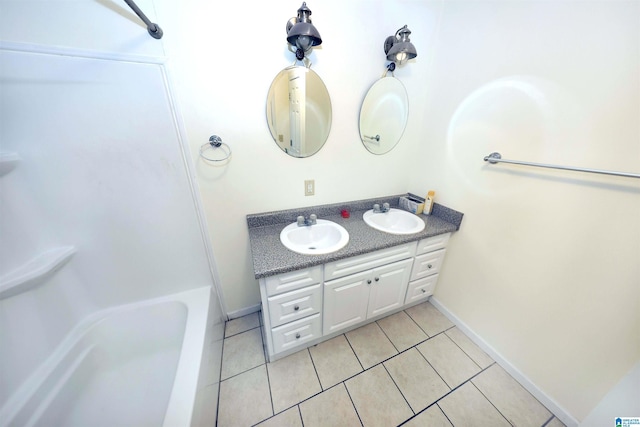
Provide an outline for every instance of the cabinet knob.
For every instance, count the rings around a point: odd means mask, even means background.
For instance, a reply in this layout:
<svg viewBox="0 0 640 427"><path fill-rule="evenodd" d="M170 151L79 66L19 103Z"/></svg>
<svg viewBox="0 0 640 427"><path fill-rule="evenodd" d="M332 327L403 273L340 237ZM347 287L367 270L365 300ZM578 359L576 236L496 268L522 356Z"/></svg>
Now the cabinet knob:
<svg viewBox="0 0 640 427"><path fill-rule="evenodd" d="M430 269L432 268L432 264L428 264L427 266L429 270Z"/></svg>
<svg viewBox="0 0 640 427"><path fill-rule="evenodd" d="M421 289L422 294L423 293L426 293L426 290L425 289Z"/></svg>
<svg viewBox="0 0 640 427"><path fill-rule="evenodd" d="M367 281L367 284L371 284L372 282L369 278Z"/></svg>
<svg viewBox="0 0 640 427"><path fill-rule="evenodd" d="M300 307L297 305L295 306L294 307L294 311L298 311Z"/></svg>
<svg viewBox="0 0 640 427"><path fill-rule="evenodd" d="M296 339L299 339L301 337L300 333L296 333L296 337L295 335Z"/></svg>
<svg viewBox="0 0 640 427"><path fill-rule="evenodd" d="M380 280L379 277L376 277L375 280L377 282Z"/></svg>

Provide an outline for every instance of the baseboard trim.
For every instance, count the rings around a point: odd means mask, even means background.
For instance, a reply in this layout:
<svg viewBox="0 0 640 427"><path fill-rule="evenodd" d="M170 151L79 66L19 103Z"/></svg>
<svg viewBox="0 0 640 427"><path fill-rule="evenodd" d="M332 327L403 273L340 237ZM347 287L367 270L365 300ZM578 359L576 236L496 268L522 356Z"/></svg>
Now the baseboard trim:
<svg viewBox="0 0 640 427"><path fill-rule="evenodd" d="M529 392L544 405L561 421L568 427L576 427L580 424L570 413L563 408L521 372L490 345L442 304L442 303L432 296L430 302L444 315L458 327L462 332L491 357Z"/></svg>
<svg viewBox="0 0 640 427"><path fill-rule="evenodd" d="M243 308L239 310L234 311L227 313L227 317L229 321L230 320L237 318L260 311L261 305L262 304L257 304L255 305Z"/></svg>

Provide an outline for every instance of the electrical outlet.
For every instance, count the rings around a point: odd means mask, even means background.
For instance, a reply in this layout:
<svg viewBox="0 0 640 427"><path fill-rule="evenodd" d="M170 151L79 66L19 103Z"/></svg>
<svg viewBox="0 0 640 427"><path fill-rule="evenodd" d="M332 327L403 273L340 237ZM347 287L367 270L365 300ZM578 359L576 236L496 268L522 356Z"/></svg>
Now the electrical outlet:
<svg viewBox="0 0 640 427"><path fill-rule="evenodd" d="M305 180L305 196L310 196L314 195L315 191L315 181L313 180Z"/></svg>

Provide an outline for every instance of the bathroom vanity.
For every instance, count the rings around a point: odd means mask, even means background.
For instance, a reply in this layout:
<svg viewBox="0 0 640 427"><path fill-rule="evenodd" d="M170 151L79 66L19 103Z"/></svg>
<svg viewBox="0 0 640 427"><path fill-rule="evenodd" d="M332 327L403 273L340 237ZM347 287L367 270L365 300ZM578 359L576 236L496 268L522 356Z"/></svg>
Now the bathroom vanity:
<svg viewBox="0 0 640 427"><path fill-rule="evenodd" d="M363 222L362 215L375 203L387 201L393 206L397 206L398 195L385 198L247 216L255 276L259 281L261 296L264 340L270 362L426 300L433 294L451 233L459 229L463 214L436 204L431 216L418 216L426 222L422 232L404 235L389 234L372 228ZM349 243L337 252L321 255L303 255L286 249L279 240L280 231L300 215L307 215L315 212L319 218L325 218L343 226L349 232ZM339 212L344 209L350 210L350 218L343 218Z"/></svg>

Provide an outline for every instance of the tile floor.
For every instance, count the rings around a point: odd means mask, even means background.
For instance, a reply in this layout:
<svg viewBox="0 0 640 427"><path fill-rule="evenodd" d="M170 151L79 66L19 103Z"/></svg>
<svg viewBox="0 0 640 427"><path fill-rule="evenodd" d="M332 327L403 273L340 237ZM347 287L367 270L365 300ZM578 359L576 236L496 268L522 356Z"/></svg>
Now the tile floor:
<svg viewBox="0 0 640 427"><path fill-rule="evenodd" d="M226 323L222 364L217 426L221 427L234 426L395 426L442 426L483 427L513 426L556 427L564 425L506 372L461 332L430 303L426 302L387 317L272 363L265 363L259 312Z"/></svg>

